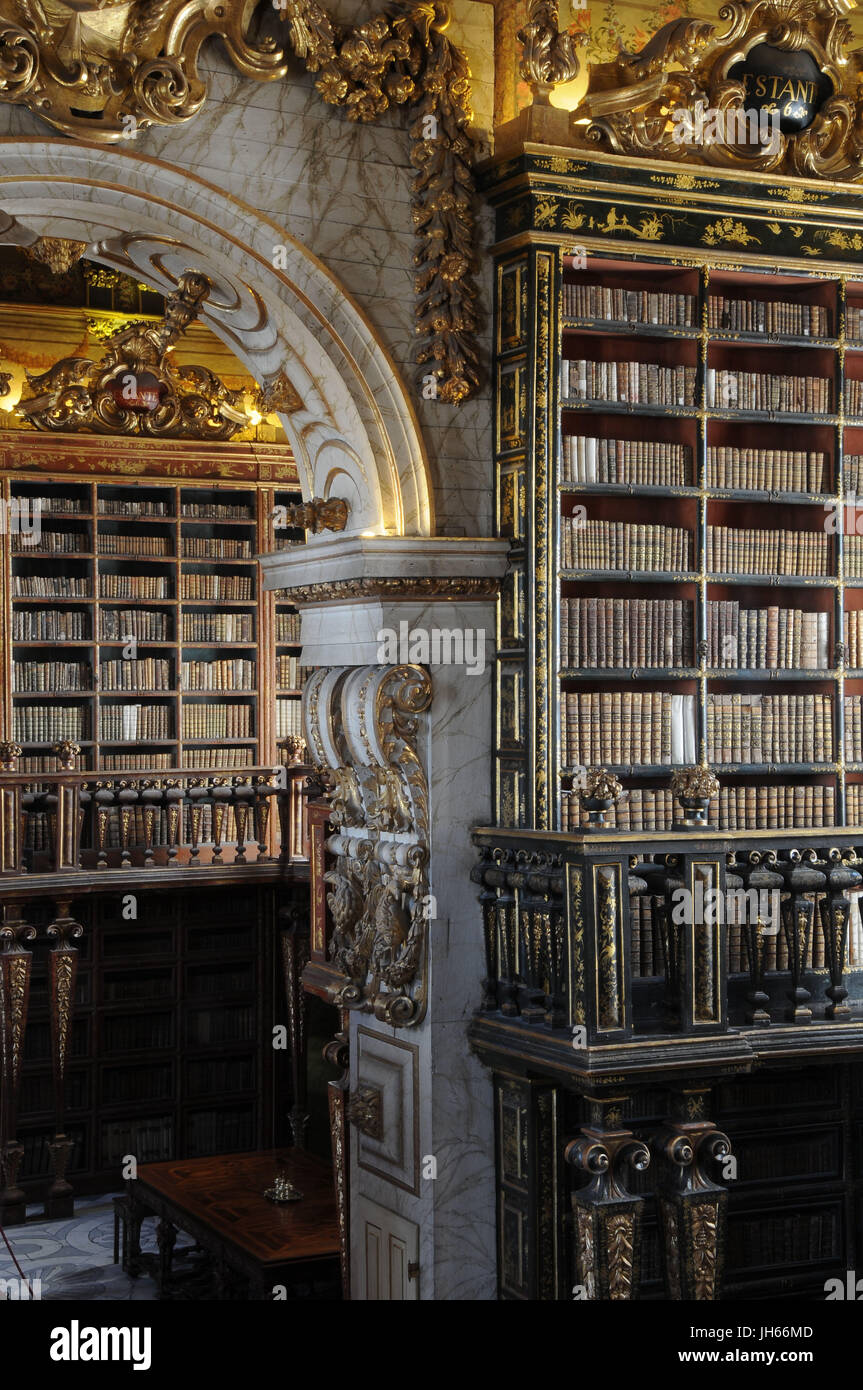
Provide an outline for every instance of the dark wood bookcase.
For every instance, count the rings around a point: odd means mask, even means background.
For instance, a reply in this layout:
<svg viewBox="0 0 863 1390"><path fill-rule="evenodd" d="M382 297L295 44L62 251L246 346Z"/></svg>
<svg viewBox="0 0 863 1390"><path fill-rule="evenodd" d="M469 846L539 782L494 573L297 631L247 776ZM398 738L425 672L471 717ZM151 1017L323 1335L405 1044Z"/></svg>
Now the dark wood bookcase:
<svg viewBox="0 0 863 1390"><path fill-rule="evenodd" d="M863 417L846 408L846 389L863 377L863 338L848 332L849 310L863 305L863 281L844 274L765 268L757 257L731 268L691 255L679 258L558 246L503 260L498 265L498 530L514 540L513 565L502 603L499 639L497 805L500 822L566 830L581 825L577 771L589 763L613 767L633 799L667 786L672 765L707 760L720 777L724 801L713 808L713 824L742 829L773 824L855 824L859 818L863 749L846 726L846 702L861 698L863 670L849 661L847 624L863 603L863 575L855 556L858 457L863 451ZM606 653L575 661L566 649L567 606L596 599L601 616L608 599L630 614L639 602L683 601L690 619L682 660L618 663L623 637L619 627L604 640ZM789 641L780 659L718 661L710 634L712 604L752 611L778 609L785 633L785 613L822 615L817 663L794 664ZM717 695L775 700L776 723L812 722L812 756L734 756L739 727L728 751L707 738ZM692 738L684 756L620 758L609 734L612 719L637 720L634 704L655 694L687 697L692 709ZM635 565L571 562L567 534L615 527L632 535L636 525L680 529L688 540L690 563L673 567L642 549ZM597 399L569 384L577 362L689 370L689 398L647 404L621 389ZM687 297L692 323L626 321L566 314L574 290L588 287ZM827 398L824 410L750 409L720 390L721 372L823 379ZM785 319L817 310L816 332L757 332L710 326L710 301L792 306ZM734 564L720 565L719 539L710 557L711 529L789 534L783 573L766 564L766 538ZM606 738L592 755L574 759L560 732L568 701L591 696ZM674 482L658 481L645 453L667 448L686 451ZM667 829L673 815L670 794L643 818L618 822L636 829ZM813 715L786 701L822 695L829 701L829 726L815 731ZM632 457L600 477L595 455L612 441ZM748 474L733 470L728 451L756 451ZM729 791L762 787L762 804L740 795L729 812ZM779 454L807 454L810 467L795 474ZM771 788L783 789L779 814L765 814ZM526 404L530 371L538 410L531 420ZM814 574L802 546L821 547ZM803 792L786 807L784 788L797 786ZM528 332L538 358L528 367ZM582 466L569 460L582 440ZM806 486L819 471L818 489Z"/></svg>

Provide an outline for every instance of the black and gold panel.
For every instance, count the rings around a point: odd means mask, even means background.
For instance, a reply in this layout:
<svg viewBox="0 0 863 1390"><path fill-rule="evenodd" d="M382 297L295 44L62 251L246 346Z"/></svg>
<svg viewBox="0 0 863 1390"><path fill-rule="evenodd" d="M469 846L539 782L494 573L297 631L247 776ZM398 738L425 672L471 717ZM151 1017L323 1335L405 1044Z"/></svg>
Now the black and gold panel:
<svg viewBox="0 0 863 1390"><path fill-rule="evenodd" d="M515 544L524 541L525 530L524 526L526 507L526 482L524 461L499 466L498 478L498 536L505 538L511 538Z"/></svg>
<svg viewBox="0 0 863 1390"><path fill-rule="evenodd" d="M556 1087L538 1084L520 1077L500 1075L496 1078L496 1112L498 1199L499 1292L502 1299L553 1301L562 1297L566 1277L564 1253L561 1247L561 1146L559 1128L559 1094Z"/></svg>
<svg viewBox="0 0 863 1390"><path fill-rule="evenodd" d="M502 757L498 759L497 776L496 799L499 823L503 825L521 828L526 825L526 771L523 761Z"/></svg>
<svg viewBox="0 0 863 1390"><path fill-rule="evenodd" d="M523 747L525 728L525 697L523 668L502 663L500 671L500 712L499 745L502 750Z"/></svg>
<svg viewBox="0 0 863 1390"><path fill-rule="evenodd" d="M518 260L504 263L498 267L498 303L497 352L503 354L525 346L527 327L527 286L526 263L523 257Z"/></svg>
<svg viewBox="0 0 863 1390"><path fill-rule="evenodd" d="M505 361L498 366L497 417L497 451L501 454L506 454L518 449L523 449L526 442L528 387L527 370L524 361Z"/></svg>

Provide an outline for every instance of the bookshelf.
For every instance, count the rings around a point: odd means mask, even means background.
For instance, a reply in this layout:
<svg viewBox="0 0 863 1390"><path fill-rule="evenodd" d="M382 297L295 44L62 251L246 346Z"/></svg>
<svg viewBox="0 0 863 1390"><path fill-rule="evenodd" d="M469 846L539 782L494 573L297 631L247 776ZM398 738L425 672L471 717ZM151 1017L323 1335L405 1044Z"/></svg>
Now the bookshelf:
<svg viewBox="0 0 863 1390"><path fill-rule="evenodd" d="M719 776L722 791L711 809L711 823L729 829L857 824L863 807L863 678L861 632L863 511L855 507L863 442L863 280L843 273L766 267L755 257L733 267L704 258L575 249L571 245L502 260L498 267L498 530L513 541L513 569L502 599L498 659L498 823L562 830L581 828L578 788L581 769L601 763L614 769L629 793L614 812L621 829L668 830L675 813L667 787L672 767L706 759ZM547 317L532 330L540 360L533 369L544 420L526 410L528 313L523 302L530 277L547 296Z"/></svg>
<svg viewBox="0 0 863 1390"><path fill-rule="evenodd" d="M223 482L94 481L43 474L3 479L4 496L28 519L40 508L41 537L22 529L3 536L6 602L5 623L11 638L3 714L4 735L22 743L22 771L53 770L50 744L65 737L81 743L80 766L107 772L175 767L234 770L277 761L277 739L299 730L301 675L296 615L288 602L261 592L255 555L279 544L303 544L303 531L274 532L274 506L299 500L298 490Z"/></svg>
<svg viewBox="0 0 863 1390"><path fill-rule="evenodd" d="M284 1015L278 963L277 899L271 888L233 887L188 888L148 895L140 921L126 920L121 896L97 895L75 905L85 930L78 943L79 959L71 1052L67 1075L66 1134L73 1142L68 1173L76 1191L100 1190L116 1184L123 1155L133 1153L142 1162L264 1147L287 1138L282 1079L278 1077L271 1040L273 1023ZM37 1184L50 1173L49 1144L54 1134L54 1094L50 1057L47 940L40 930L34 949L30 1016L25 1038L19 1132L25 1152L21 1175L25 1185ZM52 919L48 906L35 901L29 915L35 925Z"/></svg>

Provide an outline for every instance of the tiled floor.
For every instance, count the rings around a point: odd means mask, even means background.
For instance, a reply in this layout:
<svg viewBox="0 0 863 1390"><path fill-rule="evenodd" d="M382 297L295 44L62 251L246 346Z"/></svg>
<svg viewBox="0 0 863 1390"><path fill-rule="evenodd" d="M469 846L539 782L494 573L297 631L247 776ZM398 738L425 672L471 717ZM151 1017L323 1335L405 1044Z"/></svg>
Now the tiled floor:
<svg viewBox="0 0 863 1390"><path fill-rule="evenodd" d="M6 1236L24 1273L31 1282L41 1279L41 1300L97 1300L101 1301L152 1300L156 1299L156 1284L146 1273L134 1281L113 1263L113 1208L111 1195L77 1199L75 1216L64 1220L47 1221L39 1218L39 1207L32 1208L34 1215L25 1225L7 1228ZM0 1279L17 1281L19 1277L5 1244L0 1237ZM155 1217L144 1223L141 1236L143 1250L155 1250ZM178 1233L177 1247L192 1243L188 1236Z"/></svg>

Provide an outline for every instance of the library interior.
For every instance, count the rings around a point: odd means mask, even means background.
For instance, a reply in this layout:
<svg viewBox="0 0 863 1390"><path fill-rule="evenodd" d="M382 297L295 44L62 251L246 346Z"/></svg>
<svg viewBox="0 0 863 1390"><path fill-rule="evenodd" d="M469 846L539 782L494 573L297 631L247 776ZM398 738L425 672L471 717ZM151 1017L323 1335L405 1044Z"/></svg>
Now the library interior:
<svg viewBox="0 0 863 1390"><path fill-rule="evenodd" d="M839 0L221 0L0 0L0 1288L3 1298L67 1301L825 1301L863 1270L863 471L863 11Z"/></svg>

